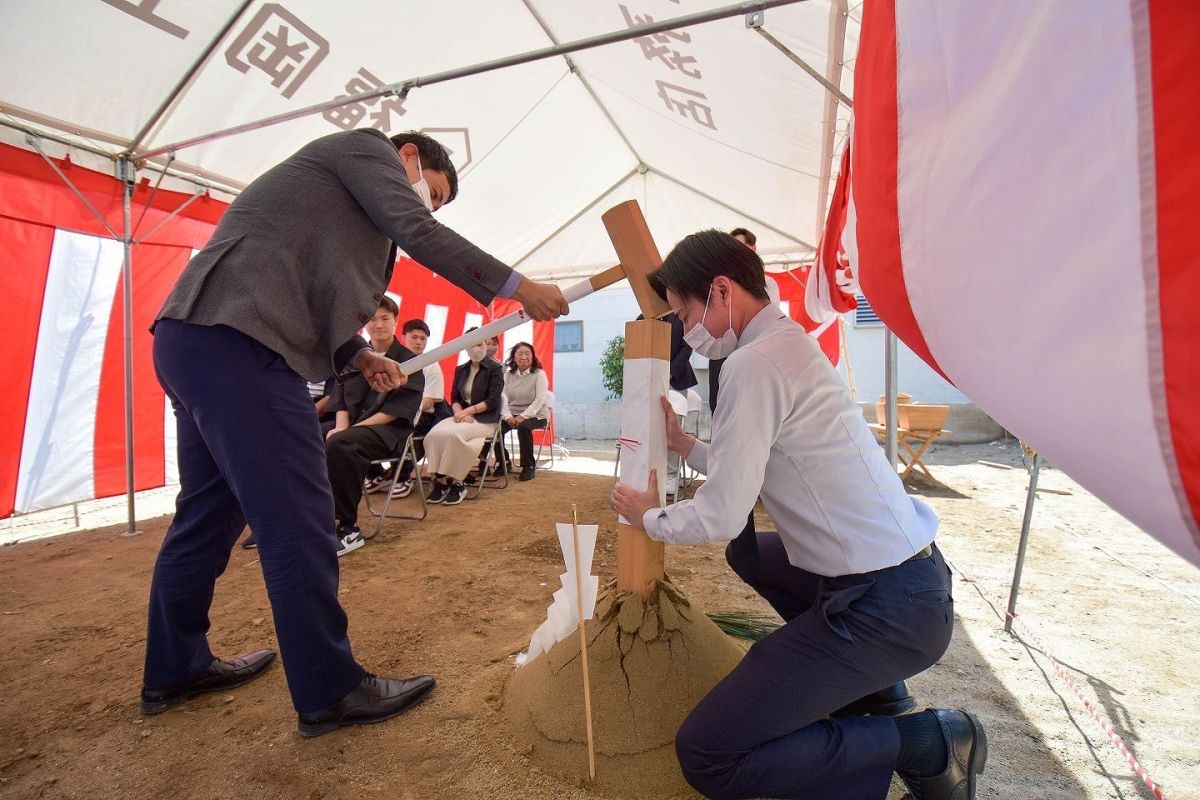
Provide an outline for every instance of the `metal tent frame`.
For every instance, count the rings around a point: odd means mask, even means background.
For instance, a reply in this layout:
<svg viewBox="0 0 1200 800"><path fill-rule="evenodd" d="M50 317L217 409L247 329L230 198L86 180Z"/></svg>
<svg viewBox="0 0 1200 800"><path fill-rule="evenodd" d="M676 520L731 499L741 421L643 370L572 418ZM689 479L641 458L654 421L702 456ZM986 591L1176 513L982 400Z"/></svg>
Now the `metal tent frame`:
<svg viewBox="0 0 1200 800"><path fill-rule="evenodd" d="M384 85L378 88L143 150L141 145L177 102L254 0L243 0L134 136L118 153L86 141L66 122L39 117L37 125L58 130L40 130L3 118L0 125L25 133L27 143L39 152L59 177L102 223L110 235L124 244L123 264L125 431L128 526L123 536L137 535L134 478L132 326L133 247L180 214L208 189L235 195L243 186L199 170L186 170L173 166L179 150L385 96L405 97L413 89L549 58L562 57L632 154L637 165L514 263L519 265L635 174L651 173L777 233L811 252L816 246L646 163L570 55L578 51L628 41L656 33L744 15L747 25L827 89L825 116L827 124L820 181L817 232L822 228L831 175L830 167L837 103L852 104L839 87L847 13L845 0L836 0L831 10L831 55L824 75L811 67L764 29L764 14L769 9L796 4L805 0L752 0L561 43L528 0L521 0L553 45L538 49ZM113 161L114 173L123 186L123 230L115 231L41 148L39 140L54 142ZM139 169L158 173L154 194L167 175L193 184L194 194L139 240L135 238L138 225L132 222L132 198Z"/></svg>

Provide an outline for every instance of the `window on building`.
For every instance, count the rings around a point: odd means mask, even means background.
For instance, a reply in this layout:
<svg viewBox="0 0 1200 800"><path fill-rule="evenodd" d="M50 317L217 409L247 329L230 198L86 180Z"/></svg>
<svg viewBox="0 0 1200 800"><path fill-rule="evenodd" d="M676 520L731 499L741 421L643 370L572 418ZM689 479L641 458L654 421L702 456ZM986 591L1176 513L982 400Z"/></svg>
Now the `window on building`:
<svg viewBox="0 0 1200 800"><path fill-rule="evenodd" d="M855 311L855 327L863 327L882 326L882 322L868 302L865 297L860 295L856 297L857 307Z"/></svg>
<svg viewBox="0 0 1200 800"><path fill-rule="evenodd" d="M584 348L583 333L583 321L557 321L555 325L555 352L582 352Z"/></svg>

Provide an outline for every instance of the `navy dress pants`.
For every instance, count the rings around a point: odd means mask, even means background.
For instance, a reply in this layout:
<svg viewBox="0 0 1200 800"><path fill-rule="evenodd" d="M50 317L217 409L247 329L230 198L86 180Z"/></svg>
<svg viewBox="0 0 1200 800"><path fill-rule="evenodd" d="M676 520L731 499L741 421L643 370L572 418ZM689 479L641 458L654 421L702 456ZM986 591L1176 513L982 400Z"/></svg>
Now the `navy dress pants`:
<svg viewBox="0 0 1200 800"><path fill-rule="evenodd" d="M815 800L883 800L899 755L900 740L894 721L889 717L827 718L830 713L857 699L916 674L934 664L947 648L954 623L949 570L935 546L932 555L875 572L827 578L792 567L777 533L758 533L749 527L727 547L727 560L739 576L774 607L786 624L753 645L739 665L700 702L680 728L675 743L683 775L696 790L712 798L811 798Z"/></svg>
<svg viewBox="0 0 1200 800"><path fill-rule="evenodd" d="M282 357L244 334L225 326L202 326L166 319L157 322L154 338L154 361L158 377L172 403L177 420L180 484L175 514L156 560L150 596L144 685L156 688L188 684L214 660L206 638L215 582L225 569L233 546L247 522L253 531L271 605L280 654L294 706L301 713L315 712L338 701L361 681L366 672L354 661L347 633L347 617L337 598L339 578L332 498L317 416L304 379L289 367Z"/></svg>

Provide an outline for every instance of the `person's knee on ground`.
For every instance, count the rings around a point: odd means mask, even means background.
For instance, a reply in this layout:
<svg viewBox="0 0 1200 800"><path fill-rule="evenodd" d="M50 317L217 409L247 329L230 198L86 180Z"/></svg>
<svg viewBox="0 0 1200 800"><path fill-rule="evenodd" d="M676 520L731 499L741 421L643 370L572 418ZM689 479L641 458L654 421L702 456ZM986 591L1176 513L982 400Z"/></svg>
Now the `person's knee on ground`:
<svg viewBox="0 0 1200 800"><path fill-rule="evenodd" d="M676 756L682 773L690 786L705 797L714 800L742 797L744 795L734 793L730 785L739 757L720 747L720 734L695 720L690 714L682 724L675 737Z"/></svg>
<svg viewBox="0 0 1200 800"><path fill-rule="evenodd" d="M752 586L758 575L760 567L759 557L755 540L755 531L744 532L728 543L725 549L725 559L730 567L742 581Z"/></svg>

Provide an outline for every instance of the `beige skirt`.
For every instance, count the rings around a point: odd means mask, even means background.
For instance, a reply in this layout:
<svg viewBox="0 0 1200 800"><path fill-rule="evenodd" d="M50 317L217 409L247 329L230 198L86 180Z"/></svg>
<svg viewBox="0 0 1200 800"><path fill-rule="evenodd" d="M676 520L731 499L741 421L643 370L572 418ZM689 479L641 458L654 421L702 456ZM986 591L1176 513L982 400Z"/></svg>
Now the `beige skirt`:
<svg viewBox="0 0 1200 800"><path fill-rule="evenodd" d="M423 441L428 461L429 473L444 475L461 482L479 460L481 451L485 443L494 434L496 423L467 422L458 423L452 417L441 421L431 429Z"/></svg>

